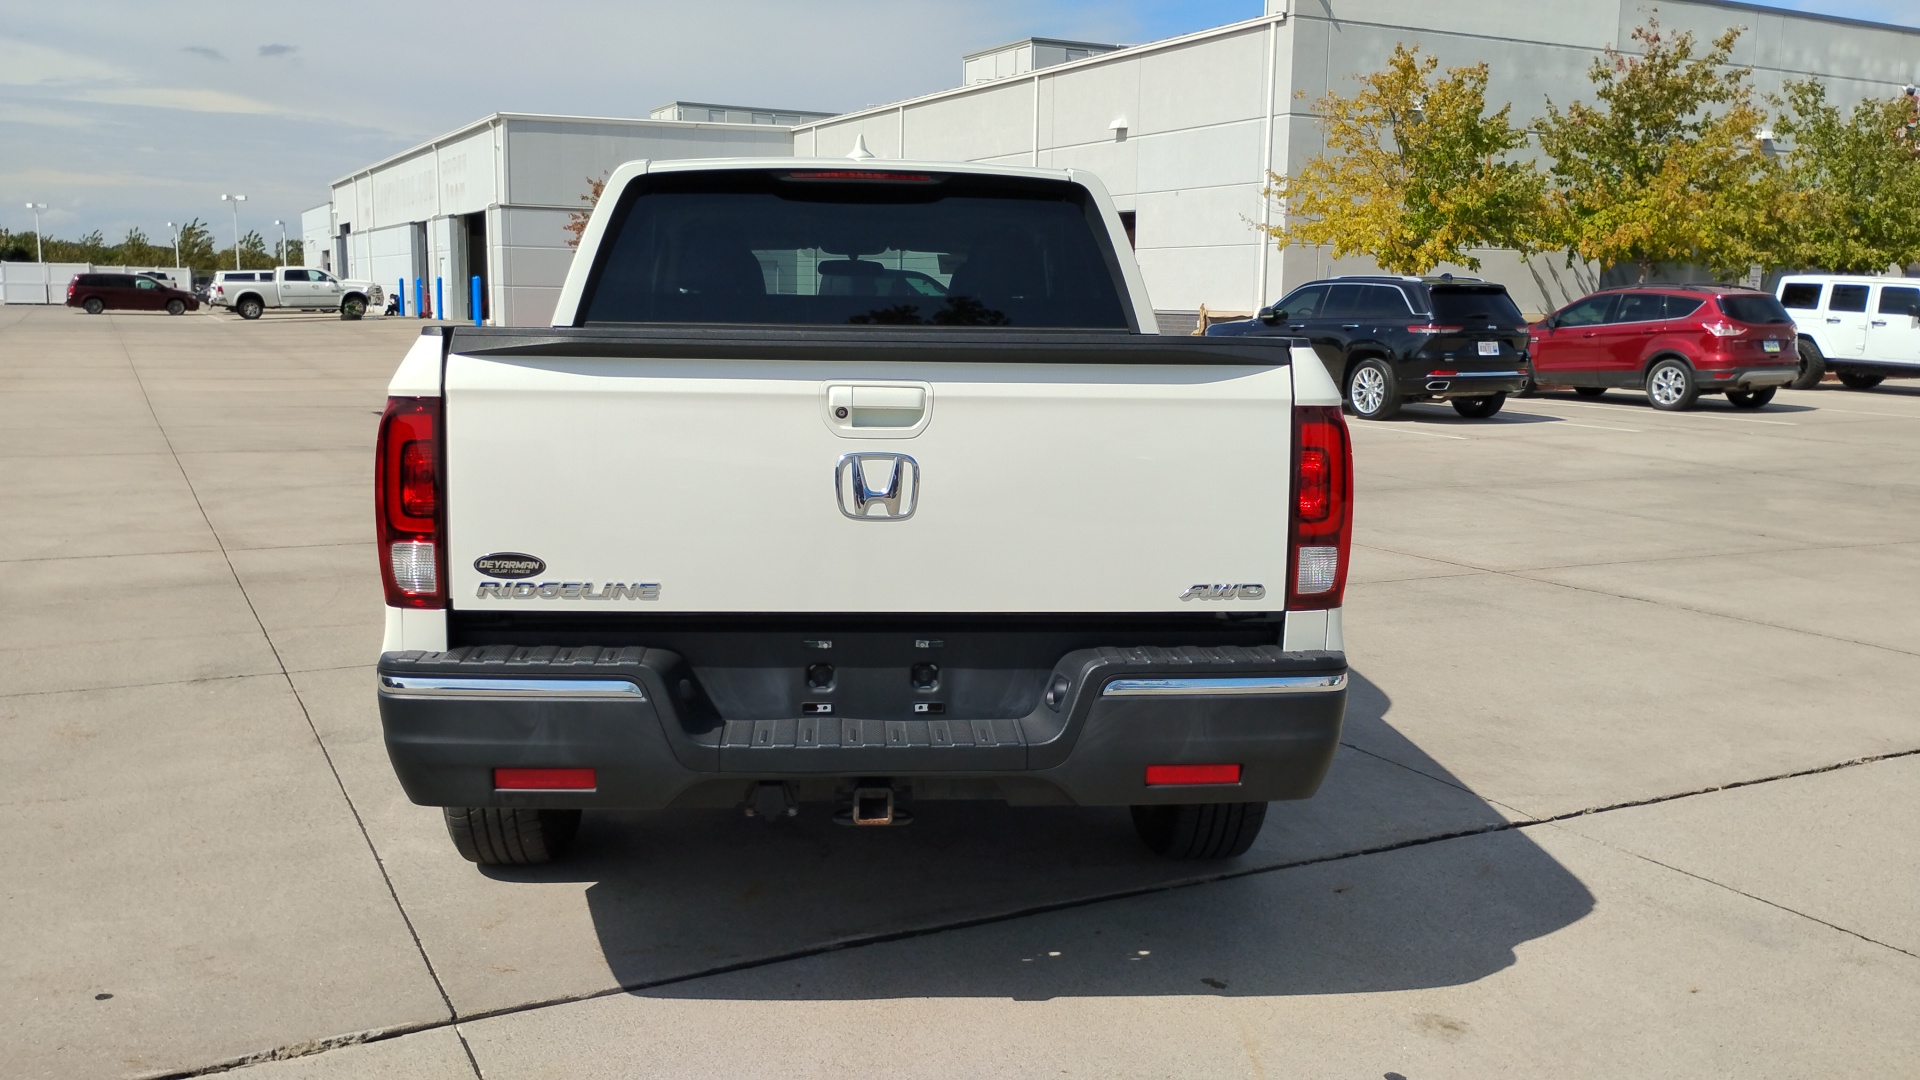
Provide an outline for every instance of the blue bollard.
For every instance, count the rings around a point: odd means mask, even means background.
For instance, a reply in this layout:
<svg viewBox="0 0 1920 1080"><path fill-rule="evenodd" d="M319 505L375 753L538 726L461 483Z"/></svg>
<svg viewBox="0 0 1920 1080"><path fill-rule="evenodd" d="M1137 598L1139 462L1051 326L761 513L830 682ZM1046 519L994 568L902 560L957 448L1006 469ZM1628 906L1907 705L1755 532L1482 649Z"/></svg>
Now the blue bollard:
<svg viewBox="0 0 1920 1080"><path fill-rule="evenodd" d="M446 320L446 310L444 304L444 295L443 280L440 276L436 276L435 283L435 302L434 313L435 317L442 320Z"/></svg>
<svg viewBox="0 0 1920 1080"><path fill-rule="evenodd" d="M396 314L403 317L406 313L406 282L404 277L399 279L395 295L396 299Z"/></svg>
<svg viewBox="0 0 1920 1080"><path fill-rule="evenodd" d="M473 324L477 327L482 325L482 280L480 276L476 275L471 278L471 313Z"/></svg>
<svg viewBox="0 0 1920 1080"><path fill-rule="evenodd" d="M423 278L417 277L414 280L414 310L416 318L425 318Z"/></svg>

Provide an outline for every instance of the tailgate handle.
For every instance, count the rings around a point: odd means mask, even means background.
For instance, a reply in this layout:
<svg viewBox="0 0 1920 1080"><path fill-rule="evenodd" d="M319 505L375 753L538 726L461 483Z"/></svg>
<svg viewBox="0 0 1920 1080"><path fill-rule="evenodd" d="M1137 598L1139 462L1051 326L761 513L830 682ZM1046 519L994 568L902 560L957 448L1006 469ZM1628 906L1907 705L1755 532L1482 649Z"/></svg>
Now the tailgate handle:
<svg viewBox="0 0 1920 1080"><path fill-rule="evenodd" d="M849 435L907 435L923 427L927 417L930 395L929 388L923 385L888 385L836 384L827 388L827 422L838 432Z"/></svg>

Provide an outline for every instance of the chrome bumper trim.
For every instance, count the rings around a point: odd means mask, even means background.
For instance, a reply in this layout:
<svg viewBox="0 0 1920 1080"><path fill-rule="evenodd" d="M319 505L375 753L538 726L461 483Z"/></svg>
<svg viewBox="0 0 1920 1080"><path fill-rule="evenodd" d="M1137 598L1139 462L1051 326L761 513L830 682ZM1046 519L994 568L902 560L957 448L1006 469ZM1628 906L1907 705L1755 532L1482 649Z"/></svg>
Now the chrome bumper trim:
<svg viewBox="0 0 1920 1080"><path fill-rule="evenodd" d="M382 691L399 694L442 695L467 695L497 697L628 697L645 701L645 694L639 685L623 679L507 679L383 675L379 676Z"/></svg>
<svg viewBox="0 0 1920 1080"><path fill-rule="evenodd" d="M1460 371L1450 375L1429 374L1428 379L1457 379L1502 377L1511 378L1520 377L1526 373L1514 370L1512 371Z"/></svg>
<svg viewBox="0 0 1920 1080"><path fill-rule="evenodd" d="M1103 697L1190 695L1268 695L1335 692L1346 689L1349 677L1342 673L1336 675L1157 678L1116 679L1107 683L1102 693Z"/></svg>

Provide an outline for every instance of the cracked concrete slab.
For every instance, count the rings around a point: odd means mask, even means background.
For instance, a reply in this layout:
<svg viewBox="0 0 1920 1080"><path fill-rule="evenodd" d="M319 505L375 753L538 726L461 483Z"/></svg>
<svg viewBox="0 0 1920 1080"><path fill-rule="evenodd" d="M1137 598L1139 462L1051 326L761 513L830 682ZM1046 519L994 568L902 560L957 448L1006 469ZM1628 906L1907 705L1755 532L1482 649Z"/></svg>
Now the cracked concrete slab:
<svg viewBox="0 0 1920 1080"><path fill-rule="evenodd" d="M0 1058L9 1077L133 1076L198 1066L277 1046L349 1032L445 1018L444 1005L285 678L277 675L0 698L0 724L9 744L0 761L0 804L12 822L0 842L0 859L9 869L0 892L0 924L8 927L7 963L0 970Z"/></svg>
<svg viewBox="0 0 1920 1080"><path fill-rule="evenodd" d="M1908 756L1774 782L1709 793L1692 798L1562 821L1561 828L1667 865L1920 956L1920 784L1920 756Z"/></svg>
<svg viewBox="0 0 1920 1080"><path fill-rule="evenodd" d="M1547 826L1450 841L831 954L652 989L477 1021L463 1026L483 1074L492 1080L679 1075L814 1077L847 1076L1323 1077L1518 1078L1899 1075L1920 1052L1920 961Z"/></svg>
<svg viewBox="0 0 1920 1080"><path fill-rule="evenodd" d="M1920 746L1920 658L1635 599L1579 590L1508 574L1359 585L1349 590L1345 621L1348 651L1387 701L1377 706L1388 725L1488 800L1536 817L1653 798ZM1354 745L1375 750L1362 733Z"/></svg>

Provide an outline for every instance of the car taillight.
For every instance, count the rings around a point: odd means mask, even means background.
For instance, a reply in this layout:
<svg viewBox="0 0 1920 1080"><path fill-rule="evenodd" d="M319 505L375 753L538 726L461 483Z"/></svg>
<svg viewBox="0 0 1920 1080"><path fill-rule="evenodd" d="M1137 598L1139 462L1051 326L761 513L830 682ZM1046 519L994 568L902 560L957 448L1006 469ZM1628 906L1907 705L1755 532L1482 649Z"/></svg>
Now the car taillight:
<svg viewBox="0 0 1920 1080"><path fill-rule="evenodd" d="M1294 410L1293 484L1287 609L1292 610L1331 609L1342 605L1351 538L1352 510L1352 457L1348 431L1338 406L1296 406Z"/></svg>
<svg viewBox="0 0 1920 1080"><path fill-rule="evenodd" d="M1409 333L1424 335L1433 335L1457 333L1464 332L1465 328L1461 326L1455 326L1424 324L1422 325L1411 325L1407 328Z"/></svg>
<svg viewBox="0 0 1920 1080"><path fill-rule="evenodd" d="M1740 336L1746 332L1746 328L1737 324L1726 321L1712 321L1703 324L1702 328L1714 336L1722 338L1730 338Z"/></svg>
<svg viewBox="0 0 1920 1080"><path fill-rule="evenodd" d="M388 606L439 609L446 606L445 558L441 535L444 521L440 398L392 397L381 420L376 453L377 530L380 546L380 561Z"/></svg>

